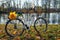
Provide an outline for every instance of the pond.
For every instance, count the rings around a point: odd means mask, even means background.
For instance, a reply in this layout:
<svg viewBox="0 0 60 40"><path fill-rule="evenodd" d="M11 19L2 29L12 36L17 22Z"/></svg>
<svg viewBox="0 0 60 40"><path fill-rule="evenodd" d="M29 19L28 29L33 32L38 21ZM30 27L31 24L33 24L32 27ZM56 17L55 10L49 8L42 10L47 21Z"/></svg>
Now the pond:
<svg viewBox="0 0 60 40"><path fill-rule="evenodd" d="M60 24L60 18L59 20L60 16L60 13L49 13L51 14L45 13L47 14L43 13L41 14L33 13L31 14L23 14L23 17L21 16L18 18L22 19L26 24L30 23L28 24L33 24L37 17L42 17L47 19L45 20L47 20L49 24ZM8 14L3 13L1 14L0 15L0 24L5 24L8 19Z"/></svg>

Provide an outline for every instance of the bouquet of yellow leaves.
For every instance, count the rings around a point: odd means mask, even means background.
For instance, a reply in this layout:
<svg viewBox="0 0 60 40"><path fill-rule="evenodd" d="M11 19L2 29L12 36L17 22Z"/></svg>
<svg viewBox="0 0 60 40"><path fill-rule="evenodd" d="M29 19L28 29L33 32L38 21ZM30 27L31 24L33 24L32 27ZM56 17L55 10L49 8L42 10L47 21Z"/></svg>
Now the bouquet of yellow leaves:
<svg viewBox="0 0 60 40"><path fill-rule="evenodd" d="M13 20L16 19L17 15L16 12L10 12L9 19Z"/></svg>

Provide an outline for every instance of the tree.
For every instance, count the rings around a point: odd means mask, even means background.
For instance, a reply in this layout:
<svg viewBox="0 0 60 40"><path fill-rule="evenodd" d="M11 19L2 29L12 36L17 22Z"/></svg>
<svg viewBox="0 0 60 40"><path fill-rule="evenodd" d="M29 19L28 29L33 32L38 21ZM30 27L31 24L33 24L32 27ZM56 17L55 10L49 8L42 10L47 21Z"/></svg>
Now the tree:
<svg viewBox="0 0 60 40"><path fill-rule="evenodd" d="M31 2L29 2L25 1L23 7L24 8L28 8L26 9L31 8L32 4L31 6Z"/></svg>

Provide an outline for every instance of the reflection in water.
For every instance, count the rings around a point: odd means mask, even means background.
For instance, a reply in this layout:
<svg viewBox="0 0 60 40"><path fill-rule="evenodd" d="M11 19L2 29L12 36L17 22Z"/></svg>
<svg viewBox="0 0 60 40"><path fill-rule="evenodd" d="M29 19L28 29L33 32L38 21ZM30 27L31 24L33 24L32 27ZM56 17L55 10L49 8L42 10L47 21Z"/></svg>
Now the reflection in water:
<svg viewBox="0 0 60 40"><path fill-rule="evenodd" d="M48 15L47 14L45 15L43 12L40 16L40 13L39 16L36 15L38 14L33 13L35 14L23 14L23 17L21 16L18 18L22 19L25 24L31 25L32 23L32 26L37 17L43 17L44 19L46 15L47 16L51 16L49 18L49 25L50 24L56 24L60 23L60 18L59 20L60 16L60 13L51 13ZM8 19L8 14L0 14L0 23L2 24L6 23L6 22ZM48 17L45 18L47 19L48 19ZM48 21L48 20L47 20L47 21Z"/></svg>
<svg viewBox="0 0 60 40"><path fill-rule="evenodd" d="M50 13L50 19L49 17L50 21L49 19L50 23L51 24L58 24L58 14L56 13L52 13L54 14Z"/></svg>
<svg viewBox="0 0 60 40"><path fill-rule="evenodd" d="M6 23L6 22L8 19L8 15L6 14L0 14L1 15L0 18L0 24L2 24Z"/></svg>

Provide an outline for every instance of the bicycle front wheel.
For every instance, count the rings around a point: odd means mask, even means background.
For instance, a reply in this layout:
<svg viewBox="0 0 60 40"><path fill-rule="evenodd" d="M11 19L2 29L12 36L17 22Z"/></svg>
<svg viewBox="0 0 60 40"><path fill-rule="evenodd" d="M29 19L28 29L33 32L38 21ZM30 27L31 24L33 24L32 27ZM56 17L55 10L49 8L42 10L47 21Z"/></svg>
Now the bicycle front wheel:
<svg viewBox="0 0 60 40"><path fill-rule="evenodd" d="M22 20L18 19L14 20L8 20L5 26L5 32L6 32L8 36L13 37L18 36L19 34L19 36L23 34L24 30L24 24Z"/></svg>
<svg viewBox="0 0 60 40"><path fill-rule="evenodd" d="M37 32L46 31L47 29L47 22L44 18L40 17L36 19L34 23L34 27Z"/></svg>

